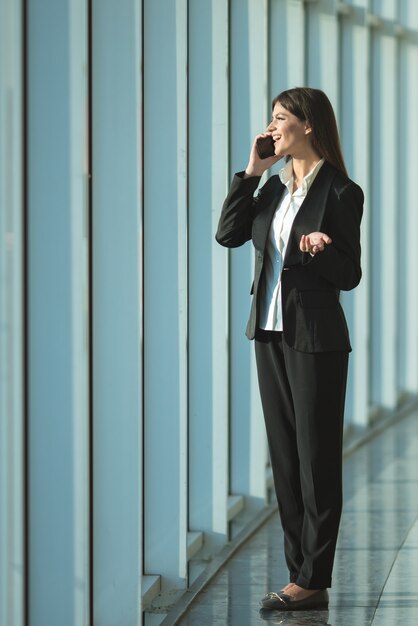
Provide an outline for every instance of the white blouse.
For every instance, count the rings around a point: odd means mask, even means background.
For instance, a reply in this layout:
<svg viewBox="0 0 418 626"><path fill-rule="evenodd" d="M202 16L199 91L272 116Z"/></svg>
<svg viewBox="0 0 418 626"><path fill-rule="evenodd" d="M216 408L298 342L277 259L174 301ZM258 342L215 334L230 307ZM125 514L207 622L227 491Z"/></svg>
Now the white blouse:
<svg viewBox="0 0 418 626"><path fill-rule="evenodd" d="M307 193L324 161L322 158L304 178L301 186L293 192L293 185L294 181L292 160L288 161L284 168L279 171L279 175L282 182L286 187L273 217L268 237L264 262L264 279L261 286L259 327L265 330L282 331L283 327L281 299L281 274L289 237L293 222Z"/></svg>

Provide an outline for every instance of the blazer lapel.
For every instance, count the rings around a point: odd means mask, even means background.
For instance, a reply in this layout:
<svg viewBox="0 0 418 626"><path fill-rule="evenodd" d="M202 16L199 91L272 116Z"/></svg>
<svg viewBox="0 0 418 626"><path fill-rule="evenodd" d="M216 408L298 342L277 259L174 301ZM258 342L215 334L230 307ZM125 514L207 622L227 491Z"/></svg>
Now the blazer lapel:
<svg viewBox="0 0 418 626"><path fill-rule="evenodd" d="M267 196L259 199L259 211L253 221L252 236L253 245L258 250L262 252L264 251L272 219L285 187L281 182L279 177L277 174L275 182L270 184L270 189Z"/></svg>
<svg viewBox="0 0 418 626"><path fill-rule="evenodd" d="M299 245L302 234L308 234L319 230L324 216L328 196L331 185L337 171L334 167L327 162L325 162L319 171L308 192L293 222L285 255L284 265L293 265L301 263L303 254L300 250Z"/></svg>

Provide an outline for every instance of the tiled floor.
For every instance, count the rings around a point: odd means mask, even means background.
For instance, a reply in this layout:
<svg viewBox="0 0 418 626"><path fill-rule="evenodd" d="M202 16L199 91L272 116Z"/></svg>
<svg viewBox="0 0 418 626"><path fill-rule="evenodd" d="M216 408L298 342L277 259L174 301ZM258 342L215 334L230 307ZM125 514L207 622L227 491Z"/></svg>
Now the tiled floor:
<svg viewBox="0 0 418 626"><path fill-rule="evenodd" d="M178 624L182 626L252 626L264 623L303 626L329 625L336 626L392 626L396 624L414 626L418 625L418 414L414 413L392 426L347 459L344 466L345 502L334 569L329 611L295 612L290 614L271 611L260 611L259 600L269 590L276 590L288 579L282 551L282 534L277 516L273 516L234 556L199 595Z"/></svg>

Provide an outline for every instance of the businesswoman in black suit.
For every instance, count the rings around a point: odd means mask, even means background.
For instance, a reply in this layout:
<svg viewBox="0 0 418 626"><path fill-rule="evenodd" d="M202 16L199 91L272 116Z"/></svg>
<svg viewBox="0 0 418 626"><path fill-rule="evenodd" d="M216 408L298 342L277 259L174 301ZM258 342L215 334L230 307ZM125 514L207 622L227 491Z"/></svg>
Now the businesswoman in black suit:
<svg viewBox="0 0 418 626"><path fill-rule="evenodd" d="M361 278L360 255L360 224L363 207L362 189L347 177L333 109L326 95L320 89L296 88L282 92L272 102L272 121L265 132L255 138L246 170L235 175L221 213L216 239L224 247L237 247L251 239L255 249L255 263L252 306L246 332L248 339L254 339L259 383L279 511L284 533L284 547L290 582L281 590L269 592L262 600L262 607L283 610L306 610L326 607L342 506L342 438L348 355L351 349L345 317L339 302L339 290L350 290L357 286ZM284 156L287 163L278 175L271 176L255 197L262 173ZM274 155L261 159L257 149L259 140L272 138Z"/></svg>

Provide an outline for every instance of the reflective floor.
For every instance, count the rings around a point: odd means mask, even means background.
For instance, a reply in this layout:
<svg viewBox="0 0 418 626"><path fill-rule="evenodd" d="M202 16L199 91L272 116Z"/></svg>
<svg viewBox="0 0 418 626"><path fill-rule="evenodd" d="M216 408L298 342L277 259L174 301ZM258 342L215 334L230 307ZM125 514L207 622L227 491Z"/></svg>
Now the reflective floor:
<svg viewBox="0 0 418 626"><path fill-rule="evenodd" d="M250 626L262 623L311 626L322 625L342 626L391 625L416 626L418 622L418 414L415 413L392 426L347 459L344 464L345 502L336 557L328 611L295 612L290 614L264 610L260 613L259 600L268 590L276 590L287 581L287 572L282 551L282 534L277 516L273 516L251 539L246 542L197 598L178 624L182 626Z"/></svg>

